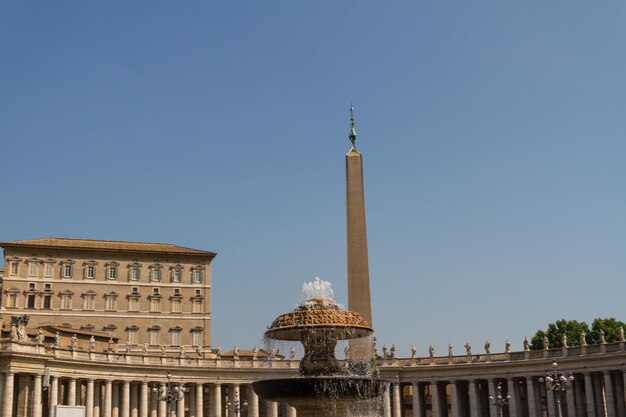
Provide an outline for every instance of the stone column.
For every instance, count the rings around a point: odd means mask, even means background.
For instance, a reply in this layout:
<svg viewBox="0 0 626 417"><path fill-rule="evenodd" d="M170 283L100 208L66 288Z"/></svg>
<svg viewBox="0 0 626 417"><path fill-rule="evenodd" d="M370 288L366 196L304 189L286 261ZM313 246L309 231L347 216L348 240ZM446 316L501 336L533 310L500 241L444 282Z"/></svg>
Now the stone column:
<svg viewBox="0 0 626 417"><path fill-rule="evenodd" d="M238 399L241 401L240 396L240 387L237 383L232 385L231 393L228 398L229 402L234 405L234 401ZM234 409L230 409L232 410L228 410L228 417L235 417L235 414Z"/></svg>
<svg viewBox="0 0 626 417"><path fill-rule="evenodd" d="M112 417L112 411L113 385L111 380L107 380L105 384L105 397L103 407L103 417Z"/></svg>
<svg viewBox="0 0 626 417"><path fill-rule="evenodd" d="M278 417L278 403L277 403L273 401L268 401L266 402L267 406L267 417Z"/></svg>
<svg viewBox="0 0 626 417"><path fill-rule="evenodd" d="M392 417L391 414L391 402L390 397L391 383L388 383L386 392L383 395L383 416L386 417Z"/></svg>
<svg viewBox="0 0 626 417"><path fill-rule="evenodd" d="M248 388L248 413L247 417L259 417L259 400L257 395L253 390L251 385L249 385Z"/></svg>
<svg viewBox="0 0 626 417"><path fill-rule="evenodd" d="M130 382L128 381L123 381L122 384L122 397L121 416L124 417L130 417Z"/></svg>
<svg viewBox="0 0 626 417"><path fill-rule="evenodd" d="M488 380L488 392L490 396L496 397L497 396L497 392L496 388L495 379L494 380L493 378ZM499 412L498 407L490 402L489 401L490 415L493 417L499 416Z"/></svg>
<svg viewBox="0 0 626 417"><path fill-rule="evenodd" d="M49 417L55 417L55 408L58 403L58 385L59 379L55 376L50 376L50 380L49 405Z"/></svg>
<svg viewBox="0 0 626 417"><path fill-rule="evenodd" d="M67 405L71 406L75 406L76 404L76 379L72 377L72 378L69 379L68 384Z"/></svg>
<svg viewBox="0 0 626 417"><path fill-rule="evenodd" d="M616 384L615 388L617 407L617 415L620 417L626 417L626 399L624 390L625 390L624 384L624 380L622 377L621 373L616 375ZM582 417L581 415L577 417Z"/></svg>
<svg viewBox="0 0 626 417"><path fill-rule="evenodd" d="M603 387L603 378L601 374L592 375L593 384L594 390L594 396L596 403L596 412L599 417L606 417L606 411L604 398Z"/></svg>
<svg viewBox="0 0 626 417"><path fill-rule="evenodd" d="M102 406L102 397L103 384L99 381L94 381L94 396L93 400L94 402L93 413L93 417L103 417L101 416Z"/></svg>
<svg viewBox="0 0 626 417"><path fill-rule="evenodd" d="M32 417L42 417L42 376L39 374L35 374L33 384L34 382L33 391L33 406L32 411L33 409Z"/></svg>
<svg viewBox="0 0 626 417"><path fill-rule="evenodd" d="M295 409L294 407L287 405L285 405L286 413L286 417L296 417L297 415L296 407Z"/></svg>
<svg viewBox="0 0 626 417"><path fill-rule="evenodd" d="M188 388L188 401L189 399L187 406L189 410L188 416L191 417L196 417L196 390L194 386L190 385Z"/></svg>
<svg viewBox="0 0 626 417"><path fill-rule="evenodd" d="M556 406L555 401L554 392L548 389L546 389L546 395L548 410L548 416L551 417L558 417L556 413Z"/></svg>
<svg viewBox="0 0 626 417"><path fill-rule="evenodd" d="M583 409L583 405L585 401L584 398L584 384L583 380L579 377L577 377L574 385L575 397L575 402L577 410L577 417L585 417L585 410Z"/></svg>
<svg viewBox="0 0 626 417"><path fill-rule="evenodd" d="M534 380L532 376L526 378L527 395L528 403L528 411L529 417L537 417L536 394L535 389Z"/></svg>
<svg viewBox="0 0 626 417"><path fill-rule="evenodd" d="M516 388L514 379L510 376L507 380L507 387L508 395L510 395L510 399L508 409L509 407L509 417L518 417L519 411L518 413L519 405L519 397Z"/></svg>
<svg viewBox="0 0 626 417"><path fill-rule="evenodd" d="M158 392L154 392L153 390L150 390L150 411L149 416L152 417L159 417L158 412L159 407Z"/></svg>
<svg viewBox="0 0 626 417"><path fill-rule="evenodd" d="M574 392L574 383L569 383L568 381L568 386L565 394L566 400L567 411L568 417L577 417L576 414L576 408Z"/></svg>
<svg viewBox="0 0 626 417"><path fill-rule="evenodd" d="M469 401L470 413L470 417L479 417L479 402L478 395L476 387L476 380L468 380L468 391Z"/></svg>
<svg viewBox="0 0 626 417"><path fill-rule="evenodd" d="M421 395L419 383L414 381L412 384L412 395L413 417L422 417L422 411L424 408L423 399ZM476 415L471 417L477 417Z"/></svg>
<svg viewBox="0 0 626 417"><path fill-rule="evenodd" d="M401 404L400 385L399 381L393 383L393 417L401 417Z"/></svg>
<svg viewBox="0 0 626 417"><path fill-rule="evenodd" d="M615 398L612 380L611 376L610 371L603 371L604 385L604 390L606 405L607 413L607 417L616 417L615 406Z"/></svg>
<svg viewBox="0 0 626 417"><path fill-rule="evenodd" d="M176 395L179 395L179 399L177 403L176 417L184 417L185 403L185 397L184 392L180 392Z"/></svg>
<svg viewBox="0 0 626 417"><path fill-rule="evenodd" d="M145 380L141 383L140 404L140 417L148 417L149 413L149 389L148 384Z"/></svg>
<svg viewBox="0 0 626 417"><path fill-rule="evenodd" d="M450 405L451 413L452 417L461 417L460 414L458 395L457 389L458 389L456 381L452 380L450 382L450 400L451 404Z"/></svg>
<svg viewBox="0 0 626 417"><path fill-rule="evenodd" d="M210 417L222 417L222 406L221 389L221 385L219 384L215 384L213 390L213 416Z"/></svg>
<svg viewBox="0 0 626 417"><path fill-rule="evenodd" d="M203 417L204 406L203 401L203 397L204 393L203 388L203 384L201 383L197 383L196 385L195 406L196 411L195 412L195 417Z"/></svg>
<svg viewBox="0 0 626 417"><path fill-rule="evenodd" d="M6 375L4 387L3 412L2 415L4 417L12 417L13 413L13 407L14 385L14 372L7 372Z"/></svg>
<svg viewBox="0 0 626 417"><path fill-rule="evenodd" d="M94 411L94 381L90 378L87 383L86 404L86 417L93 417Z"/></svg>
<svg viewBox="0 0 626 417"><path fill-rule="evenodd" d="M595 401L594 394L594 388L592 375L589 373L584 373L585 389L586 400L587 410L587 417L596 417Z"/></svg>
<svg viewBox="0 0 626 417"><path fill-rule="evenodd" d="M439 392L439 388L437 382L438 381L431 381L431 397L432 405L431 403L432 411L432 417L441 417L441 403L440 405L441 396Z"/></svg>
<svg viewBox="0 0 626 417"><path fill-rule="evenodd" d="M167 411L167 405L165 401L160 401L162 400L158 399L158 417L166 417ZM161 382L159 394L160 395L165 392L166 388L166 384Z"/></svg>

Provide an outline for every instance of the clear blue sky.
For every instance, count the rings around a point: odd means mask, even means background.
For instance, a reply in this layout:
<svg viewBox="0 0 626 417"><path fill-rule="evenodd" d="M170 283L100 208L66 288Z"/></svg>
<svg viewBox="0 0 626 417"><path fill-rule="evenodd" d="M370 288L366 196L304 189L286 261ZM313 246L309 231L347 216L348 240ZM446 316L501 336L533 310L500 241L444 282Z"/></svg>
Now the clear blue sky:
<svg viewBox="0 0 626 417"><path fill-rule="evenodd" d="M214 344L224 347L259 345L266 325L298 302L302 283L318 276L333 282L338 301L346 303L344 170L350 101L355 103L359 148L364 156L374 322L380 345L395 343L404 356L415 343L422 356L431 342L442 355L450 341L459 353L467 340L480 352L486 338L500 351L507 336L518 350L524 337L560 317L584 320L608 316L626 320L626 161L626 3L622 1L389 1L131 1L6 1L0 4L0 145L3 193L0 208L0 241L50 236L167 242L218 252L213 275Z"/></svg>

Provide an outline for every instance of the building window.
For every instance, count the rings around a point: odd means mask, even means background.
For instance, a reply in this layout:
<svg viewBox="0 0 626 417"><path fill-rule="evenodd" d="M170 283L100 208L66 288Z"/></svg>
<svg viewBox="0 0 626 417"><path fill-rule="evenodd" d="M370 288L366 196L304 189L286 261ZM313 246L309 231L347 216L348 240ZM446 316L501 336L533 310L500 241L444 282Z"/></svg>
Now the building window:
<svg viewBox="0 0 626 417"><path fill-rule="evenodd" d="M152 345L159 345L160 343L160 328L158 327L154 327L149 329L149 344Z"/></svg>
<svg viewBox="0 0 626 417"><path fill-rule="evenodd" d="M111 262L106 265L107 271L106 276L108 280L116 280L118 276L118 268L119 264L116 262Z"/></svg>
<svg viewBox="0 0 626 417"><path fill-rule="evenodd" d="M128 311L134 312L138 312L139 310L139 299L136 297L130 297L128 303Z"/></svg>
<svg viewBox="0 0 626 417"><path fill-rule="evenodd" d="M95 297L96 293L93 291L89 291L83 294L83 310L87 310L91 311L95 310Z"/></svg>
<svg viewBox="0 0 626 417"><path fill-rule="evenodd" d="M192 280L194 284L198 284L203 282L204 278L204 271L201 267L197 267L192 270Z"/></svg>
<svg viewBox="0 0 626 417"><path fill-rule="evenodd" d="M180 346L181 342L181 330L180 328L176 328L171 330L171 345L174 346Z"/></svg>
<svg viewBox="0 0 626 417"><path fill-rule="evenodd" d="M72 308L72 294L70 293L64 293L60 295L61 299L61 304L60 308L63 310L71 310Z"/></svg>
<svg viewBox="0 0 626 417"><path fill-rule="evenodd" d="M193 330L192 333L192 345L195 346L202 346L202 332L198 330Z"/></svg>
<svg viewBox="0 0 626 417"><path fill-rule="evenodd" d="M138 264L134 264L129 267L129 281L139 281L140 277L140 267Z"/></svg>
<svg viewBox="0 0 626 417"><path fill-rule="evenodd" d="M35 277L37 276L38 268L38 261L33 260L28 262L28 276L31 277Z"/></svg>
<svg viewBox="0 0 626 417"><path fill-rule="evenodd" d="M17 292L7 292L6 303L7 304L5 304L7 308L17 308L18 306L17 302L18 294Z"/></svg>
<svg viewBox="0 0 626 417"><path fill-rule="evenodd" d="M117 294L115 293L110 293L105 296L105 310L108 311L116 311L117 309Z"/></svg>
<svg viewBox="0 0 626 417"><path fill-rule="evenodd" d="M44 294L43 297L42 304L42 308L45 309L51 309L52 307L52 294Z"/></svg>
<svg viewBox="0 0 626 417"><path fill-rule="evenodd" d="M172 299L171 302L171 313L180 313L181 311L181 300L179 299Z"/></svg>
<svg viewBox="0 0 626 417"><path fill-rule="evenodd" d="M26 308L30 309L34 309L35 308L36 300L36 295L32 293L28 293L30 294L27 294L26 303Z"/></svg>
<svg viewBox="0 0 626 417"><path fill-rule="evenodd" d="M137 345L138 343L138 332L139 328L136 326L132 326L127 329L127 344L130 345Z"/></svg>
<svg viewBox="0 0 626 417"><path fill-rule="evenodd" d="M10 270L10 275L14 275L14 276L18 275L19 269L19 261L15 260L10 262L10 267L9 272Z"/></svg>
<svg viewBox="0 0 626 417"><path fill-rule="evenodd" d="M52 277L53 275L53 263L51 262L46 262L44 265L44 277Z"/></svg>
<svg viewBox="0 0 626 417"><path fill-rule="evenodd" d="M103 330L108 333L112 335L116 332L117 328L118 327L114 324L110 324L108 325L103 327Z"/></svg>
<svg viewBox="0 0 626 417"><path fill-rule="evenodd" d="M182 266L178 265L172 267L171 274L171 282L180 283L182 280Z"/></svg>
<svg viewBox="0 0 626 417"><path fill-rule="evenodd" d="M150 312L159 312L161 311L160 304L160 298L156 297L152 297L150 301Z"/></svg>
<svg viewBox="0 0 626 417"><path fill-rule="evenodd" d="M161 269L163 269L159 266L152 266L150 270L150 280L154 282L160 282L161 280Z"/></svg>
<svg viewBox="0 0 626 417"><path fill-rule="evenodd" d="M193 300L192 301L192 313L202 313L202 300L195 299Z"/></svg>
<svg viewBox="0 0 626 417"><path fill-rule="evenodd" d="M92 279L94 279L96 274L96 268L95 264L90 264L85 267L85 278Z"/></svg>
<svg viewBox="0 0 626 417"><path fill-rule="evenodd" d="M62 266L62 277L65 278L71 278L73 273L73 265L70 263L64 263Z"/></svg>
<svg viewBox="0 0 626 417"><path fill-rule="evenodd" d="M153 287L153 294L159 294L160 291L158 287Z"/></svg>

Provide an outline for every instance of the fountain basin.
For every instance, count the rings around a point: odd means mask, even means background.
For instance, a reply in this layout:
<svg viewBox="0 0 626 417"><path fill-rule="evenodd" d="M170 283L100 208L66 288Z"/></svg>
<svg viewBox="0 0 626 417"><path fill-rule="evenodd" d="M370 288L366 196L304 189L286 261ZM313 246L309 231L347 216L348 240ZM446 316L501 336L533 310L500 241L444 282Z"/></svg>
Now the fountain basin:
<svg viewBox="0 0 626 417"><path fill-rule="evenodd" d="M319 376L317 377L306 377L273 379L254 382L252 386L255 392L264 399L288 404L298 409L298 416L346 416L346 410L353 404L366 402L378 398L386 391L386 382L375 378L352 376Z"/></svg>

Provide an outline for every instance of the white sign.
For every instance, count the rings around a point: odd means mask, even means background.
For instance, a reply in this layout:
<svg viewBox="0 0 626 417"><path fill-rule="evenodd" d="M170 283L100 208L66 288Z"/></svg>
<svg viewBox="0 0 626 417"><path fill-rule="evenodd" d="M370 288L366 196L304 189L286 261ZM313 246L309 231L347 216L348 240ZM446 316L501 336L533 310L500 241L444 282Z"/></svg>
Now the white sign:
<svg viewBox="0 0 626 417"><path fill-rule="evenodd" d="M55 405L55 417L85 417L85 406L75 406L59 405Z"/></svg>

